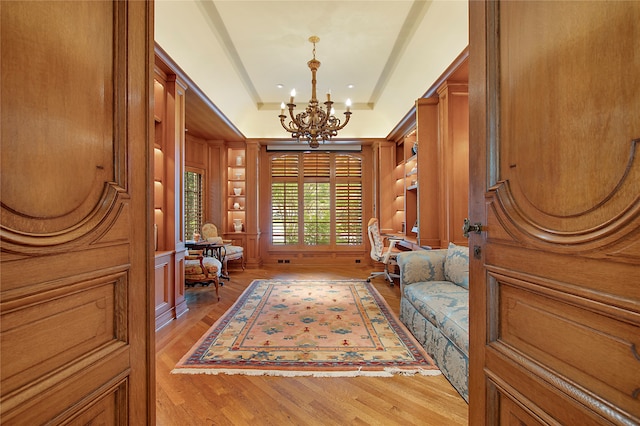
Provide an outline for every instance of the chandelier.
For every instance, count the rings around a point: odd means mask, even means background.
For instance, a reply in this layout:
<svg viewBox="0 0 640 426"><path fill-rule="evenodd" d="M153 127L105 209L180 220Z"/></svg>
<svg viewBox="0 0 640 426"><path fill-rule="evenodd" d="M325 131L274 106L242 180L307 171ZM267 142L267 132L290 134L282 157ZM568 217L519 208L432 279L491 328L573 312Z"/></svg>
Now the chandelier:
<svg viewBox="0 0 640 426"><path fill-rule="evenodd" d="M285 130L291 134L299 143L301 139L306 139L311 148L318 148L320 141L325 142L336 136L338 131L344 128L349 121L351 113L350 109L351 102L348 98L346 102L345 120L342 124L340 119L334 116L333 104L330 92L327 93L327 101L324 102L325 108L320 107L316 95L316 73L321 63L315 57L316 50L315 45L320 39L316 36L312 36L308 39L313 45L313 58L307 64L311 71L312 75L312 97L308 105L304 111L294 115L294 108L297 106L294 104L295 88L291 92L290 102L285 106L288 108L290 120L288 124L284 124L286 119L284 101L281 105L281 113L279 116L281 124Z"/></svg>

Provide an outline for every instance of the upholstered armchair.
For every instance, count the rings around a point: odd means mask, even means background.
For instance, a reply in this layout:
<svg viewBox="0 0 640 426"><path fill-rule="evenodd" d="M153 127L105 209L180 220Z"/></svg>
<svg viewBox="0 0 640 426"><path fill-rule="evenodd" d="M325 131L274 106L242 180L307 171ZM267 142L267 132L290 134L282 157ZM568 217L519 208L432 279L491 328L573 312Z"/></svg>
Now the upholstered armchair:
<svg viewBox="0 0 640 426"><path fill-rule="evenodd" d="M221 262L217 259L212 257L205 257L202 250L188 250L185 259L184 269L185 273L185 286L193 286L198 283L207 286L214 283L217 298L220 300L219 293L219 278L221 274L222 266Z"/></svg>
<svg viewBox="0 0 640 426"><path fill-rule="evenodd" d="M223 240L218 234L217 227L213 224L207 223L202 226L202 235L205 240L211 242L216 242L218 241L224 244L225 254L223 258L223 273L228 276L227 262L240 260L242 269L245 269L243 250L242 246L231 245L231 240Z"/></svg>

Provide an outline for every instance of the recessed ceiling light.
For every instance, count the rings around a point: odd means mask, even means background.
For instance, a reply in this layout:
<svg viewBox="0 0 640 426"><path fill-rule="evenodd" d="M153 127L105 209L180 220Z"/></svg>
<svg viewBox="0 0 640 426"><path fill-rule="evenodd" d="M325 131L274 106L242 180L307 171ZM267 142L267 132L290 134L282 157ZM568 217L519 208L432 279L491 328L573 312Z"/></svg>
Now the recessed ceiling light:
<svg viewBox="0 0 640 426"><path fill-rule="evenodd" d="M346 86L350 89L354 88L354 85L353 84L349 84Z"/></svg>
<svg viewBox="0 0 640 426"><path fill-rule="evenodd" d="M276 87L280 89L281 89L285 86L282 84L277 84Z"/></svg>

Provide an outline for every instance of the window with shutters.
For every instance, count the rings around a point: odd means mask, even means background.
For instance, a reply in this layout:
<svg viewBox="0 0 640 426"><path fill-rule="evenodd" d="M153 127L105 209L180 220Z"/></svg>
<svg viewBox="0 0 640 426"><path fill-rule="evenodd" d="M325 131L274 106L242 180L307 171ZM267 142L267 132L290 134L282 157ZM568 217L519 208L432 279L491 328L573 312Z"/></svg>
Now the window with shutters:
<svg viewBox="0 0 640 426"><path fill-rule="evenodd" d="M200 233L203 217L203 195L204 191L203 184L203 173L196 171L186 171L184 177L185 181L184 185L185 189L185 201L184 212L185 216L184 221L185 225L185 239L192 239L194 232Z"/></svg>
<svg viewBox="0 0 640 426"><path fill-rule="evenodd" d="M356 154L321 152L298 153L274 154L271 158L271 207L272 245L279 246L331 247L363 245L362 194L362 158Z"/></svg>

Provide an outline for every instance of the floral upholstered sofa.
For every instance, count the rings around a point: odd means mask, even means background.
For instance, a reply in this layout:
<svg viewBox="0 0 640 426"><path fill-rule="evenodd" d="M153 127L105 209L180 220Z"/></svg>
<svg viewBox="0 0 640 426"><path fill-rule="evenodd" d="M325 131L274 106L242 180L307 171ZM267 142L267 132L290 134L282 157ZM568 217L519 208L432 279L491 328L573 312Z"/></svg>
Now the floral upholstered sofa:
<svg viewBox="0 0 640 426"><path fill-rule="evenodd" d="M435 361L441 371L463 398L468 402L469 308L469 272L469 252L467 247L450 244L448 249L426 250L407 252L398 255L397 260L400 271L400 289L401 295L400 318Z"/></svg>

